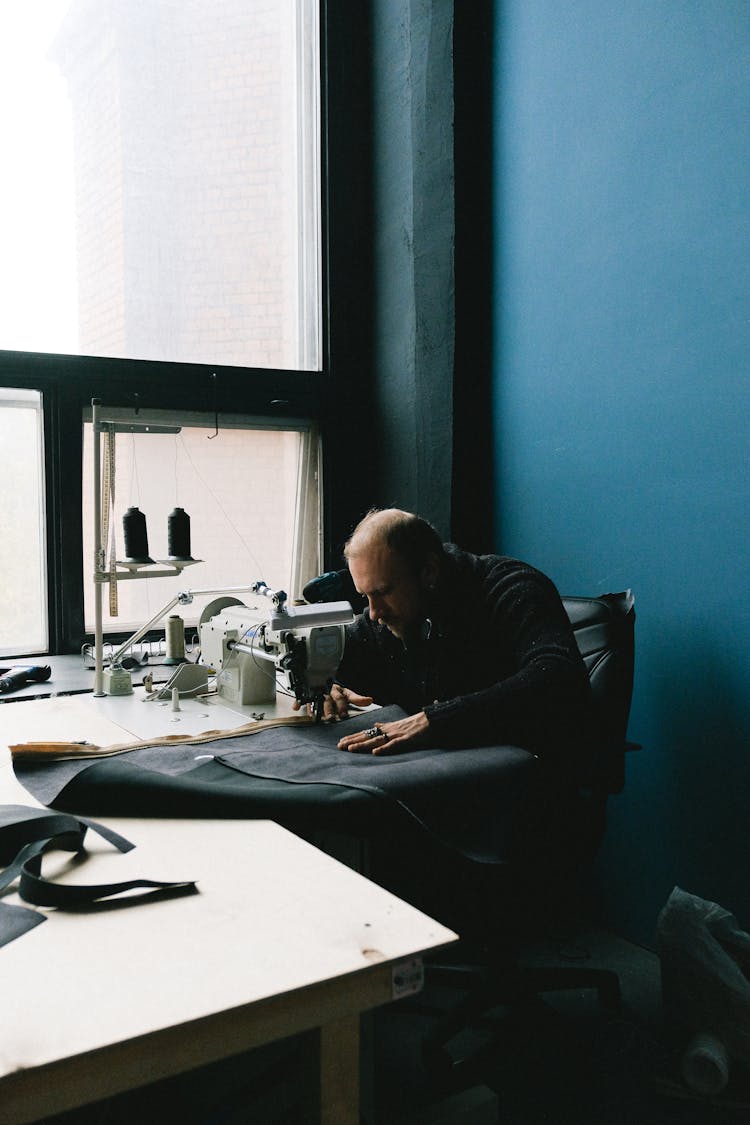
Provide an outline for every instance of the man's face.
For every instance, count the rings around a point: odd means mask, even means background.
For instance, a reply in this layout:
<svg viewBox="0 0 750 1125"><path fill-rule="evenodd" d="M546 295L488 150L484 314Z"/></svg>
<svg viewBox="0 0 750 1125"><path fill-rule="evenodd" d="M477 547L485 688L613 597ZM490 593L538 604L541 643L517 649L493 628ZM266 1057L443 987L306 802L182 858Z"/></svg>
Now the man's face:
<svg viewBox="0 0 750 1125"><path fill-rule="evenodd" d="M426 616L427 604L426 580L412 573L398 554L383 546L374 546L349 559L350 574L358 592L368 599L370 618L384 625L396 636L404 640L412 627Z"/></svg>

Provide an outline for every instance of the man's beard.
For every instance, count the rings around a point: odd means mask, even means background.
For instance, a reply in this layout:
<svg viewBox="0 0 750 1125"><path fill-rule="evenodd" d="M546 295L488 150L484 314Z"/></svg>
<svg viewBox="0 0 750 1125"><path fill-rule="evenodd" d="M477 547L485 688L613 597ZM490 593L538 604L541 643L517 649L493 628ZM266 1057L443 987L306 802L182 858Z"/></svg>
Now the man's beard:
<svg viewBox="0 0 750 1125"><path fill-rule="evenodd" d="M378 623L385 628L400 640L403 640L403 632L400 623L391 619L378 618Z"/></svg>

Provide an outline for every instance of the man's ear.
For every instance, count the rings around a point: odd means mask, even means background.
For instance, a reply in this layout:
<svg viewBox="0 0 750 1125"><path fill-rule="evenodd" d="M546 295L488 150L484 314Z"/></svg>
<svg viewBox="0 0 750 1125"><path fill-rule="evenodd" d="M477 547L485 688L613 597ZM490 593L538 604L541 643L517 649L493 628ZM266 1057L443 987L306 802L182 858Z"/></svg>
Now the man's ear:
<svg viewBox="0 0 750 1125"><path fill-rule="evenodd" d="M420 576L421 582L424 588L428 590L434 590L437 586L440 574L440 563L437 554L430 552L423 566Z"/></svg>

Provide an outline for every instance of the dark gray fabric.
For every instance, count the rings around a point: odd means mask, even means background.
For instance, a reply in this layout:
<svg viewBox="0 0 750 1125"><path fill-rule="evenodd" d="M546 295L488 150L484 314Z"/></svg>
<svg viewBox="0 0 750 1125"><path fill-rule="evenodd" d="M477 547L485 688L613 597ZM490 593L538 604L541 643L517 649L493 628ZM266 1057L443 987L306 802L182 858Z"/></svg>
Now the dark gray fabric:
<svg viewBox="0 0 750 1125"><path fill-rule="evenodd" d="M139 779L148 786L148 776L159 775L162 784L172 778L175 789L184 791L183 783L206 777L205 764L212 759L211 783L206 786L207 815L222 815L217 797L216 766L228 770L221 783L227 792L226 815L239 816L237 795L244 795L247 816L263 816L289 823L291 812L301 812L296 796L302 788L314 795L315 814L320 828L330 827L329 813L338 793L355 794L371 815L373 802L385 812L395 808L445 844L480 862L504 861L518 803L534 771L535 758L517 747L480 747L471 749L415 751L390 757L345 753L335 747L341 735L404 716L400 708L392 707L364 713L340 723L268 729L257 734L217 740L196 745L143 747L100 762L82 761L32 765L16 763L17 778L39 799L49 803L75 799L90 813L111 812L111 805L97 806L97 785L121 776L131 804L118 810L131 815L154 815L154 805L140 800ZM163 815L179 815L179 807L170 805L170 784L163 787ZM269 783L278 783L269 804ZM254 798L262 788L263 800L259 805ZM311 809L304 810L309 823Z"/></svg>
<svg viewBox="0 0 750 1125"><path fill-rule="evenodd" d="M9 943L45 921L45 916L33 910L18 906L0 903L0 947Z"/></svg>
<svg viewBox="0 0 750 1125"><path fill-rule="evenodd" d="M13 766L17 778L32 795L45 806L54 806L58 797L70 782L92 765L92 759L75 759L70 761L46 762L14 761Z"/></svg>
<svg viewBox="0 0 750 1125"><path fill-rule="evenodd" d="M14 770L19 781L44 805L52 806L63 789L80 774L97 764L96 759L77 758L69 760L36 763L27 761L14 763ZM179 776L214 756L214 743L147 747L124 752L120 757L144 769L151 769L169 776Z"/></svg>
<svg viewBox="0 0 750 1125"><path fill-rule="evenodd" d="M246 747L212 745L216 759L233 770L260 778L273 778L299 784L323 784L353 787L401 806L430 832L468 856L481 861L494 861L505 855L515 807L525 785L533 756L517 747L481 747L458 750L433 749L386 756L339 751L336 745L342 734L365 729L375 722L390 722L404 715L400 708L391 707L365 713L342 724L321 724L311 728L277 728L250 739Z"/></svg>

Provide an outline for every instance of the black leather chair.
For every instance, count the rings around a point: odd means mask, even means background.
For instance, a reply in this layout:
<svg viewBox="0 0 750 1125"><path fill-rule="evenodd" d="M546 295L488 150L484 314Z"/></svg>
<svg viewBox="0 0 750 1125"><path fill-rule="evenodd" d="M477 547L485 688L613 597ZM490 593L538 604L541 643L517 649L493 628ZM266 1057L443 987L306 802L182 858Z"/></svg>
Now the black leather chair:
<svg viewBox="0 0 750 1125"><path fill-rule="evenodd" d="M633 688L635 604L631 590L592 598L570 597L563 600L590 677L595 711L596 737L574 798L566 813L574 823L568 855L560 852L559 839L552 840L549 857L554 856L554 874L544 879L543 857L537 856L531 868L520 872L514 887L525 889L524 902L505 902L507 917L516 919L533 904L528 927L533 935L540 918L551 919L562 900L570 903L569 888L595 856L605 830L607 797L623 790L625 751L636 748L626 737ZM470 1059L453 1057L449 1045L457 1034L497 1007L534 1010L541 994L568 989L596 989L603 1008L618 1011L621 1003L619 982L615 973L578 964L559 966L523 966L514 954L513 942L520 930L485 949L483 961L466 964L432 964L427 966L427 981L465 990L465 998L436 1021L422 1044L425 1063L434 1072L456 1071L469 1065Z"/></svg>
<svg viewBox="0 0 750 1125"><path fill-rule="evenodd" d="M427 964L427 980L466 990L465 999L438 1019L424 1041L424 1058L431 1070L455 1070L470 1060L455 1060L446 1046L455 1035L487 1012L499 1007L536 1007L541 993L569 989L596 988L602 1006L617 1011L621 1003L617 974L575 963L568 966L523 966L516 956L522 938L539 933L540 925L556 917L561 907L573 901L570 890L596 855L605 830L607 799L624 787L626 751L637 747L626 738L633 689L635 602L631 590L592 597L563 597L563 602L589 674L593 699L595 734L578 778L565 800L560 800L559 787L553 787L547 804L541 799L528 839L534 843L532 858L521 844L516 857L498 871L499 909L487 913L489 941L481 946L482 959L473 958L469 964ZM362 609L347 570L324 574L309 584L304 595L310 602L348 597L357 610ZM459 871L453 882L467 902L475 898L467 870ZM384 885L409 899L408 876L404 889L392 881L392 863L386 857ZM534 808L523 808L518 820L523 822L534 817ZM479 896L491 895L494 882L488 878ZM431 914L430 902L416 903ZM401 855L400 842L396 844L397 864ZM454 928L465 933L457 921Z"/></svg>

